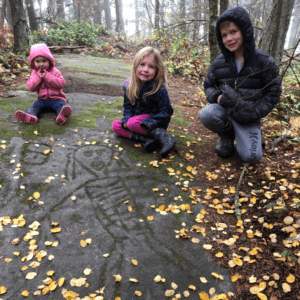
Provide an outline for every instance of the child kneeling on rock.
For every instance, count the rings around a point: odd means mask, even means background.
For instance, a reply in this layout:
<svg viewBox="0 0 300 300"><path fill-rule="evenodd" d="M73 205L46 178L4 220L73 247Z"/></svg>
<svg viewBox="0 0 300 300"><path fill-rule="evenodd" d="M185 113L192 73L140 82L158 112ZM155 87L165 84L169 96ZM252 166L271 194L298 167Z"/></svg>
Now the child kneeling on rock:
<svg viewBox="0 0 300 300"><path fill-rule="evenodd" d="M236 140L237 152L243 161L250 163L258 162L262 158L264 143L261 134L261 119L269 114L278 102L281 91L281 81L275 61L270 55L263 51L255 48L253 29L249 15L243 7L234 7L225 11L219 18L216 25L216 32L219 46L222 52L212 63L204 83L204 89L207 100L210 104L200 111L200 120L204 126L219 135L215 150L218 156L228 158L234 154L234 140Z"/></svg>
<svg viewBox="0 0 300 300"><path fill-rule="evenodd" d="M144 149L148 152L152 152L161 147L161 156L166 156L172 149L176 143L177 139L168 134L166 130L170 122L173 111L165 85L166 83L166 73L162 58L158 50L151 47L145 47L136 54L131 72L131 77L125 81L123 86L124 92L124 109L123 118L112 123L112 128L116 134L144 144Z"/></svg>
<svg viewBox="0 0 300 300"><path fill-rule="evenodd" d="M63 125L71 115L72 111L71 107L66 105L66 96L62 90L65 84L65 80L59 70L56 69L54 59L49 49L46 44L36 44L31 47L29 56L31 67L33 70L30 77L27 82L28 89L32 92L37 92L38 96L38 100L34 103L32 107L27 108L25 112L19 110L15 112L15 116L19 121L31 124L36 124L38 121L39 113L44 109L53 109L56 113L56 123L59 125Z"/></svg>

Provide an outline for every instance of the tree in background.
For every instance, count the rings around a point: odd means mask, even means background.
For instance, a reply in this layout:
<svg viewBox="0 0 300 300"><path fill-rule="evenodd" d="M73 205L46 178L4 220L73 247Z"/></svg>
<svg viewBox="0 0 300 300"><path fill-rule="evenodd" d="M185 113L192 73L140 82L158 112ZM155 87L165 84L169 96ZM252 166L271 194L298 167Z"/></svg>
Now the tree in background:
<svg viewBox="0 0 300 300"><path fill-rule="evenodd" d="M112 24L111 13L109 0L104 0L105 14L105 24L107 28L107 29L112 30Z"/></svg>
<svg viewBox="0 0 300 300"><path fill-rule="evenodd" d="M22 0L10 0L11 11L12 15L12 22L14 38L14 47L13 51L16 53L19 51L23 50L24 47L29 44L28 35L28 28L26 20L25 11L23 5Z"/></svg>
<svg viewBox="0 0 300 300"><path fill-rule="evenodd" d="M210 56L210 61L212 62L218 55L219 50L218 47L216 33L216 25L218 18L218 0L209 0L209 36Z"/></svg>
<svg viewBox="0 0 300 300"><path fill-rule="evenodd" d="M65 15L64 0L56 0L56 7L57 11L56 18L59 19L65 19Z"/></svg>
<svg viewBox="0 0 300 300"><path fill-rule="evenodd" d="M285 40L289 25L295 0L289 0L289 5L287 5L286 1L280 0L273 0L272 6L272 10L269 16L263 31L258 47L268 53L274 58L277 65L280 64L283 52Z"/></svg>
<svg viewBox="0 0 300 300"><path fill-rule="evenodd" d="M291 23L291 30L288 42L288 47L290 48L295 48L298 41L300 38L300 0L296 0L293 11Z"/></svg>
<svg viewBox="0 0 300 300"><path fill-rule="evenodd" d="M32 0L25 0L26 8L28 16L30 28L31 32L35 30L38 30L39 26L38 25L36 14L34 7L33 2Z"/></svg>

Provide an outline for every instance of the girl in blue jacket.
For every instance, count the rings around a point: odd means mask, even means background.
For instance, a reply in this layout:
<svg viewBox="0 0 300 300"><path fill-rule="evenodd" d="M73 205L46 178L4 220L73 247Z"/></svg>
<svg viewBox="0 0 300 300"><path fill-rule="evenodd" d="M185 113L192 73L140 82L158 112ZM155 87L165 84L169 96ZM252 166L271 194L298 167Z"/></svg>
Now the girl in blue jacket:
<svg viewBox="0 0 300 300"><path fill-rule="evenodd" d="M242 160L246 162L257 162L261 159L263 152L263 147L260 127L260 120L269 114L278 102L281 91L281 79L273 58L265 52L255 48L255 43L252 24L249 15L243 7L235 7L225 11L217 20L216 31L219 46L222 52L212 63L204 83L204 90L207 100L210 104L200 111L199 118L203 125L219 135L216 147L216 153L221 157L227 158L234 154L234 140L236 140L237 151Z"/></svg>
<svg viewBox="0 0 300 300"><path fill-rule="evenodd" d="M176 143L177 139L167 133L166 130L170 122L173 111L165 85L166 83L166 73L162 58L158 50L151 47L145 47L136 54L131 72L131 77L125 81L123 86L124 92L124 109L123 118L113 122L112 127L115 133L121 136L126 137L134 141L145 143L144 148L147 152L151 152L161 147L161 155L166 156L172 149Z"/></svg>

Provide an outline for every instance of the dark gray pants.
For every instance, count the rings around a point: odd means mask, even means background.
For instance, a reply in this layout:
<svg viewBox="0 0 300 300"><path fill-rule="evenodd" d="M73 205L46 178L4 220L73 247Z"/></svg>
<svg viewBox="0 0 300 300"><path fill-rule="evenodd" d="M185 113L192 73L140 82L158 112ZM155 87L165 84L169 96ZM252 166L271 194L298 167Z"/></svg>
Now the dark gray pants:
<svg viewBox="0 0 300 300"><path fill-rule="evenodd" d="M199 114L199 118L201 122L205 127L214 132L221 135L226 126L230 122L234 128L236 143L236 147L238 154L243 161L252 163L257 162L261 159L263 152L262 148L261 135L260 122L245 124L237 123L234 119L230 117L225 108L218 104L214 103L207 106L202 109Z"/></svg>

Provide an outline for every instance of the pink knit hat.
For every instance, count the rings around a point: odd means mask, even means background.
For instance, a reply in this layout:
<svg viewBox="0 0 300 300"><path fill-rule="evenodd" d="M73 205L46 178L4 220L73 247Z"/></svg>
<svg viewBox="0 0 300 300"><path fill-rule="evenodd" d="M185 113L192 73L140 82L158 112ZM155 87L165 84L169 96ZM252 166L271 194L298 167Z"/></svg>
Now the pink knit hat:
<svg viewBox="0 0 300 300"><path fill-rule="evenodd" d="M32 69L36 69L35 65L33 61L36 57L40 56L45 58L49 60L50 62L50 66L49 70L51 70L55 65L54 59L51 52L50 51L46 44L35 44L31 46L29 57L31 66Z"/></svg>

